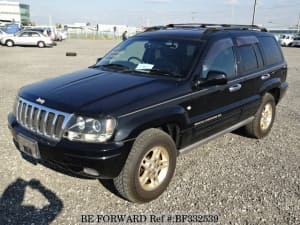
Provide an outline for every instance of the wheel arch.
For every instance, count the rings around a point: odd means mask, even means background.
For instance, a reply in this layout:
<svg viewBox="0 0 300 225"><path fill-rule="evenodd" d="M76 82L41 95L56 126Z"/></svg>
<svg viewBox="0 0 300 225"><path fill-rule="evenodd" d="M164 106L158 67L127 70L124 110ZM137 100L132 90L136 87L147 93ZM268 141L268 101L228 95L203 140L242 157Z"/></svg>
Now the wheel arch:
<svg viewBox="0 0 300 225"><path fill-rule="evenodd" d="M281 93L280 85L281 87L281 82L280 78L276 78L269 80L263 84L261 88L260 89L259 94L260 92L262 97L265 93L270 93L274 97L276 104L279 102L281 94L280 91Z"/></svg>
<svg viewBox="0 0 300 225"><path fill-rule="evenodd" d="M269 90L268 89L268 93L270 93L274 98L276 105L277 105L280 99L280 94L281 96L280 92L280 88L278 87L274 87L276 88L273 88Z"/></svg>
<svg viewBox="0 0 300 225"><path fill-rule="evenodd" d="M5 43L6 44L10 41L14 44L16 43L11 39L10 38L6 40Z"/></svg>
<svg viewBox="0 0 300 225"><path fill-rule="evenodd" d="M44 48L46 45L45 41L41 40L40 39L37 43L37 45L38 47L40 43L43 43Z"/></svg>
<svg viewBox="0 0 300 225"><path fill-rule="evenodd" d="M157 128L162 130L171 136L177 147L180 143L180 135L181 131L187 127L188 121L188 117L183 107L172 107L174 108L162 109L154 111L149 111L149 112L137 115L133 115L128 118L120 118L118 127L121 129L117 130L115 137L115 141L119 141L129 139L134 139L141 133L145 130L152 128Z"/></svg>

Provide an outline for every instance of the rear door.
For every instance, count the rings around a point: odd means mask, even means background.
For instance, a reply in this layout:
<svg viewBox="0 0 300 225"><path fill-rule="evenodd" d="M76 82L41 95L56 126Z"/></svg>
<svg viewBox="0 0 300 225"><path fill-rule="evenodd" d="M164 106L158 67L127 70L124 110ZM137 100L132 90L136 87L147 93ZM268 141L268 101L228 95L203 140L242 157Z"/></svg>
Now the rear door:
<svg viewBox="0 0 300 225"><path fill-rule="evenodd" d="M237 75L236 79L232 80L233 83L238 83L242 86L241 90L242 95L238 102L242 107L242 114L240 120L247 119L255 114L259 106L261 99L260 91L259 90L261 86L263 81L269 79L270 75L263 70L263 59L261 50L259 46L259 41L256 36L237 36L234 40L236 45L237 65Z"/></svg>
<svg viewBox="0 0 300 225"><path fill-rule="evenodd" d="M41 41L41 35L37 32L31 32L31 37L30 44L33 45L37 45L38 42Z"/></svg>

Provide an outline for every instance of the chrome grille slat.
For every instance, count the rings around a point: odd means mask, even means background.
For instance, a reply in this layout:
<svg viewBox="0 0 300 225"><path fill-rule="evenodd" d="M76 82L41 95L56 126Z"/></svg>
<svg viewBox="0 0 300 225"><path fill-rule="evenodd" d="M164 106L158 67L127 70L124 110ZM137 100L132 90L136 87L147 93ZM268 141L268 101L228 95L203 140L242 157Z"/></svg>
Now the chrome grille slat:
<svg viewBox="0 0 300 225"><path fill-rule="evenodd" d="M37 116L35 123L36 131L39 132L39 123L40 119L41 111L42 110L38 109Z"/></svg>
<svg viewBox="0 0 300 225"><path fill-rule="evenodd" d="M47 136L48 136L46 129L47 125L47 121L49 113L49 112L46 111L44 116L42 124L43 126L42 125L43 134Z"/></svg>
<svg viewBox="0 0 300 225"><path fill-rule="evenodd" d="M55 133L55 127L57 122L58 116L56 113L53 119L51 127L50 134L51 137L55 137L54 131Z"/></svg>
<svg viewBox="0 0 300 225"><path fill-rule="evenodd" d="M28 126L27 121L28 111L29 105L27 104L25 105L24 118L24 125L27 126Z"/></svg>
<svg viewBox="0 0 300 225"><path fill-rule="evenodd" d="M20 123L24 125L24 109L25 103L21 102L20 117Z"/></svg>
<svg viewBox="0 0 300 225"><path fill-rule="evenodd" d="M19 111L20 102L21 101L17 100L16 109L15 110L16 114L16 118L19 123L19 116L18 109Z"/></svg>
<svg viewBox="0 0 300 225"><path fill-rule="evenodd" d="M66 127L67 123L72 115L71 114L52 109L26 100L22 98L19 98L16 108L16 118L18 123L23 127L28 130L46 138L56 141L59 141L62 137L64 130Z"/></svg>
<svg viewBox="0 0 300 225"><path fill-rule="evenodd" d="M32 131L33 129L33 119L34 111L35 107L33 105L31 108L29 122L29 127Z"/></svg>
<svg viewBox="0 0 300 225"><path fill-rule="evenodd" d="M20 123L21 120L21 109L23 104L20 100L19 103L18 109L16 114L18 115L18 119Z"/></svg>

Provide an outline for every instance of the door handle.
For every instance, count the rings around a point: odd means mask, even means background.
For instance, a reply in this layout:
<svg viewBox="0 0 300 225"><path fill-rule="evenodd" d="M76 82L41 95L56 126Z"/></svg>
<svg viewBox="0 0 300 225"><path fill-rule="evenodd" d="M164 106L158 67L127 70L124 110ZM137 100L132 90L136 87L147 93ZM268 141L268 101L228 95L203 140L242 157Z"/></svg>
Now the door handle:
<svg viewBox="0 0 300 225"><path fill-rule="evenodd" d="M229 91L232 92L234 92L240 90L242 86L241 84L236 84L234 85L230 87L229 86Z"/></svg>
<svg viewBox="0 0 300 225"><path fill-rule="evenodd" d="M270 74L265 74L261 76L261 80L265 80L270 78Z"/></svg>

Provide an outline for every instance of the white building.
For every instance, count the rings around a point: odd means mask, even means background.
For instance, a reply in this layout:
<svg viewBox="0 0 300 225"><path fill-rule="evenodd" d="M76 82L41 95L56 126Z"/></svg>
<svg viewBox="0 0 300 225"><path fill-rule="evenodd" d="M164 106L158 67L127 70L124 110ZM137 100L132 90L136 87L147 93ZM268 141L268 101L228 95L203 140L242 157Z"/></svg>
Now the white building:
<svg viewBox="0 0 300 225"><path fill-rule="evenodd" d="M0 22L13 22L21 24L26 24L30 23L30 6L25 4L22 4L18 2L4 1L0 1Z"/></svg>

